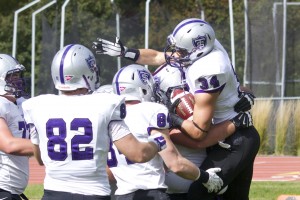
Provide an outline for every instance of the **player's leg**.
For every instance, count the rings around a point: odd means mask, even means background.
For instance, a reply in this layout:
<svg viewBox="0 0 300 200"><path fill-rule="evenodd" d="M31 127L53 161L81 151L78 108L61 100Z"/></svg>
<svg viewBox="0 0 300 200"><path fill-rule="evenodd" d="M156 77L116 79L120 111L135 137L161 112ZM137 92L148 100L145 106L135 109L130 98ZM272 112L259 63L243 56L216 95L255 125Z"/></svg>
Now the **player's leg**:
<svg viewBox="0 0 300 200"><path fill-rule="evenodd" d="M208 152L207 157L200 167L204 170L213 167L221 167L222 171L217 174L222 178L224 183L224 187L229 184L243 171L251 165L253 165L254 159L258 151L259 145L259 136L255 128L251 127L252 128L243 129L240 131L238 131L231 136L226 139L225 143L232 145L230 149L226 149L216 145L210 148ZM216 194L212 193L208 193L205 187L199 181L195 181L190 187L188 195L188 199L192 200L203 199L213 199Z"/></svg>
<svg viewBox="0 0 300 200"><path fill-rule="evenodd" d="M249 199L249 194L252 177L253 171L253 165L251 166L249 166L236 177L230 184L227 190L223 195L223 199L226 200L235 200L241 199L241 198L245 200Z"/></svg>
<svg viewBox="0 0 300 200"><path fill-rule="evenodd" d="M3 199L12 200L11 193L5 190L1 189L0 190L0 199Z"/></svg>
<svg viewBox="0 0 300 200"><path fill-rule="evenodd" d="M245 199L245 200L249 199L249 195L250 187L252 181L253 171L254 160L257 154L259 147L259 140L256 135L256 130L251 128L248 132L244 134L246 138L247 142L244 150L245 152L242 159L243 161L244 166L242 171L238 174L230 184L227 190L223 195L225 200L228 199L232 200Z"/></svg>
<svg viewBox="0 0 300 200"><path fill-rule="evenodd" d="M187 198L187 193L176 193L172 194L168 194L168 195L170 199L171 200L186 200Z"/></svg>

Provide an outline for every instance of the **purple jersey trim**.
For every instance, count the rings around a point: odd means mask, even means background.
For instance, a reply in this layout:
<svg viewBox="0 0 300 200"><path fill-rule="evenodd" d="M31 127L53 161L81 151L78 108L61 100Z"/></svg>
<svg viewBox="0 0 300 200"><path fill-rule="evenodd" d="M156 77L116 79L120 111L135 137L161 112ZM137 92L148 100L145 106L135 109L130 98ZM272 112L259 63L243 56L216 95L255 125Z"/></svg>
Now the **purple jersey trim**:
<svg viewBox="0 0 300 200"><path fill-rule="evenodd" d="M182 24L176 29L173 31L173 37L175 37L175 36L180 29L184 26L188 24L198 22L207 24L208 23L202 20L196 19L195 20L191 20L186 22Z"/></svg>
<svg viewBox="0 0 300 200"><path fill-rule="evenodd" d="M63 71L64 65L64 60L68 52L73 45L74 47L74 44L72 44L68 46L67 47L64 52L61 59L59 72L60 76L60 82L63 84L65 84L64 79L64 75Z"/></svg>
<svg viewBox="0 0 300 200"><path fill-rule="evenodd" d="M227 83L224 84L218 88L216 88L212 90L197 90L193 93L214 93L219 91L221 93L223 90L226 84Z"/></svg>

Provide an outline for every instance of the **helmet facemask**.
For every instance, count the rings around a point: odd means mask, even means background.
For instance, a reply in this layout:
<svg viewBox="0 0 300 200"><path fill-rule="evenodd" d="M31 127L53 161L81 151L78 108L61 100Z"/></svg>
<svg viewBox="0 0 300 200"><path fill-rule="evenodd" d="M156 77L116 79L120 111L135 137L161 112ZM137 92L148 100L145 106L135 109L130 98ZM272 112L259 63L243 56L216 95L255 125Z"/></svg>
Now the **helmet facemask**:
<svg viewBox="0 0 300 200"><path fill-rule="evenodd" d="M167 64L173 67L178 68L186 67L190 65L192 63L190 59L189 58L189 54L187 49L177 47L176 44L175 39L171 34L167 39L167 45L164 50L165 58ZM171 52L170 56L169 54L168 56L168 52Z"/></svg>
<svg viewBox="0 0 300 200"><path fill-rule="evenodd" d="M5 91L14 95L15 95L16 98L18 98L22 96L28 96L28 95L25 91L25 82L24 75L25 67L22 65L18 65L17 68L7 71L7 73L5 79L6 84L4 88Z"/></svg>

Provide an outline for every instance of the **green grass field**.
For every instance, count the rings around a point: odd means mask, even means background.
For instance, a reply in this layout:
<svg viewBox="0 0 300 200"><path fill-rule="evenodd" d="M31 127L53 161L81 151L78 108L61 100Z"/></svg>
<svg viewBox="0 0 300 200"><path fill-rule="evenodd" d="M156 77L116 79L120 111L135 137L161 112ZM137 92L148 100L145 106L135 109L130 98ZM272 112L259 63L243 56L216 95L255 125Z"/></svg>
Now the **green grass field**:
<svg viewBox="0 0 300 200"><path fill-rule="evenodd" d="M265 182L261 181L263 182L252 182L250 194L250 200L276 200L279 195L284 194L289 194L300 195L300 182ZM25 191L25 195L31 200L40 200L43 192L43 185L29 185Z"/></svg>

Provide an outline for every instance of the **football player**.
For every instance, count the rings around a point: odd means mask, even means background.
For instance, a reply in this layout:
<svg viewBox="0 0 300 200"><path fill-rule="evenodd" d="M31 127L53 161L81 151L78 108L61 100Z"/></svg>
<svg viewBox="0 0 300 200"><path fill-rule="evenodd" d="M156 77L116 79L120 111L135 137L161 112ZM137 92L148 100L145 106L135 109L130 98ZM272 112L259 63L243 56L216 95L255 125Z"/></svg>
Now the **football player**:
<svg viewBox="0 0 300 200"><path fill-rule="evenodd" d="M19 63L16 59L9 55L5 54L0 54L0 199L6 199L21 200L20 194L25 199L27 198L22 194L28 184L29 174L29 156L33 155L33 145L29 139L29 133L24 120L21 105L25 100L24 95L26 98L25 87L25 83L23 75L25 67Z"/></svg>
<svg viewBox="0 0 300 200"><path fill-rule="evenodd" d="M227 53L220 43L216 40L213 28L206 22L200 19L195 18L191 18L181 21L175 28L172 33L167 39L167 46L164 52L146 49L131 49L126 47L118 41L114 43L101 39L94 43L93 46L97 53L106 54L113 56L121 56L141 64L156 65L160 65L166 62L173 67L186 68L186 79L192 93L194 94L195 102L193 116L193 120L184 120L174 114L171 114L171 121L175 123L180 129L191 137L197 140L204 140L213 124L218 124L227 120L231 120L240 114L233 106L239 101L243 94L240 89L239 81ZM213 167L221 167L222 171L218 173L224 182L224 186L230 185L224 195L225 199L248 199L253 170L253 164L259 148L260 140L257 130L247 122L252 122L245 120L246 124L237 124L237 130L226 138L224 142L228 145L228 148L224 148L218 145L213 146L209 150L206 158L201 166L205 169ZM195 181L189 189L188 198L193 200L200 199L213 199L217 194L217 192L209 193L207 189L199 181Z"/></svg>
<svg viewBox="0 0 300 200"><path fill-rule="evenodd" d="M152 159L145 163L136 163L117 151L116 147L112 145L108 162L108 165L117 182L117 189L115 193L117 200L132 200L136 199L151 200L156 199L165 200L169 199L165 192L167 187L164 182L165 180L165 174L164 163L167 168L185 179L198 180L209 185L210 188L217 191L222 185L222 181L216 174L221 168L208 169L207 172L200 169L190 161L180 155L168 135L170 124L169 126L168 110L165 106L154 102L156 99L154 93L155 88L154 80L150 72L144 66L134 64L121 68L115 75L112 84L114 93L124 97L127 109L127 115L124 121L137 139L142 142L147 141L147 137L153 132L159 131L163 132L167 144L167 148L163 150Z"/></svg>
<svg viewBox="0 0 300 200"><path fill-rule="evenodd" d="M129 159L136 163L149 161L160 151L166 147L165 141L160 132L158 131L149 136L145 142L139 142L130 132L123 120L126 115L126 109L123 97L113 94L108 94L100 93L89 95L85 95L92 93L95 89L99 87L99 80L98 69L94 55L89 49L82 45L78 44L71 44L66 46L57 52L53 59L51 67L51 73L54 85L60 91L60 95L49 94L37 96L30 99L23 103L24 117L30 128L31 139L34 145L34 150L35 156L40 163L45 165L46 174L44 181L44 189L43 200L64 200L69 199L106 200L110 200L110 186L108 180L106 171L107 157L110 146L110 141Z"/></svg>
<svg viewBox="0 0 300 200"><path fill-rule="evenodd" d="M213 145L218 144L226 148L229 145L222 142L227 135L232 134L235 130L235 125L229 121L226 121L214 126L210 130L208 134L204 139L200 141L192 139L186 135L181 133L180 129L170 129L170 136L172 140L176 146L178 150L183 156L191 161L198 166L200 166L206 157L206 152L205 148ZM165 95L168 100L172 94L172 92L178 89L181 89L187 92L189 91L189 87L186 82L185 74L182 68L176 68L171 66L167 64L163 64L163 65L157 68L153 74L154 78L156 82L159 86L160 92L159 91L160 96ZM191 180L183 179L171 171L167 171L166 176L166 183L168 187L167 193L168 193L171 200L187 199L187 193L190 186L192 182ZM188 113L186 118L189 117L189 120L192 120L192 113ZM241 119L239 115L238 117L234 118L235 122L237 122ZM243 101L245 100L240 100L239 103L245 105L248 103ZM244 118L250 120L252 118ZM243 115L248 115L243 113Z"/></svg>

